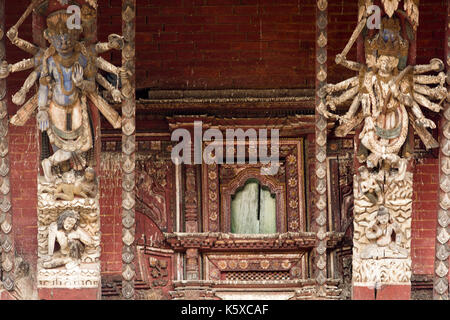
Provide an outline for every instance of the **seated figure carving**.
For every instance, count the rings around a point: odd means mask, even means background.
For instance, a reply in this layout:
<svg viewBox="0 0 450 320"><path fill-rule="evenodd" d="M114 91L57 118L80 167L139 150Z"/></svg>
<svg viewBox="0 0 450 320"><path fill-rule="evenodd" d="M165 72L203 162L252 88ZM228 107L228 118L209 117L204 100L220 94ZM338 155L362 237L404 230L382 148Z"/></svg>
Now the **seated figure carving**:
<svg viewBox="0 0 450 320"><path fill-rule="evenodd" d="M378 211L376 219L370 223L366 229L366 238L372 242L364 248L361 254L361 259L399 258L408 258L408 251L402 247L402 233L399 224L390 221L390 217L388 209L382 206L381 206Z"/></svg>

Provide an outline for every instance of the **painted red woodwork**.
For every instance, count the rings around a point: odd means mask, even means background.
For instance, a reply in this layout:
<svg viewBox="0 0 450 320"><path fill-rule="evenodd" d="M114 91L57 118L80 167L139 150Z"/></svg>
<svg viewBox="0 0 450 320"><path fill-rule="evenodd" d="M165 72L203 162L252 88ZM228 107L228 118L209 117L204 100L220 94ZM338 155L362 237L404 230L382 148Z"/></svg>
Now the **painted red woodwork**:
<svg viewBox="0 0 450 320"><path fill-rule="evenodd" d="M369 288L364 286L354 286L353 288L353 292L352 299L355 300L375 300L375 293L373 288Z"/></svg>
<svg viewBox="0 0 450 320"><path fill-rule="evenodd" d="M99 300L101 297L101 293L100 289L95 288L87 289L73 289L51 288L42 288L38 290L39 299L44 300Z"/></svg>
<svg viewBox="0 0 450 320"><path fill-rule="evenodd" d="M411 300L411 285L387 285L389 286L384 286L376 290L372 287L358 286L353 286L353 300Z"/></svg>

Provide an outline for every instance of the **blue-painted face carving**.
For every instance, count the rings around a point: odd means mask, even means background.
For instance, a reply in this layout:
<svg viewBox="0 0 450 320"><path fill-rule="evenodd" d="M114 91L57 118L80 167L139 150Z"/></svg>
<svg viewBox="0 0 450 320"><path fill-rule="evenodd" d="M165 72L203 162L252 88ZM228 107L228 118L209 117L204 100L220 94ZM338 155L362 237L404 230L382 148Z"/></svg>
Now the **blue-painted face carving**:
<svg viewBox="0 0 450 320"><path fill-rule="evenodd" d="M72 37L70 34L64 33L66 34L62 34L54 35L50 37L50 41L55 48L58 53L64 55L66 55L72 53L74 48L74 42Z"/></svg>
<svg viewBox="0 0 450 320"><path fill-rule="evenodd" d="M384 41L386 42L391 41L392 43L395 39L395 35L392 31L385 29L384 31L383 29L383 33L382 36Z"/></svg>

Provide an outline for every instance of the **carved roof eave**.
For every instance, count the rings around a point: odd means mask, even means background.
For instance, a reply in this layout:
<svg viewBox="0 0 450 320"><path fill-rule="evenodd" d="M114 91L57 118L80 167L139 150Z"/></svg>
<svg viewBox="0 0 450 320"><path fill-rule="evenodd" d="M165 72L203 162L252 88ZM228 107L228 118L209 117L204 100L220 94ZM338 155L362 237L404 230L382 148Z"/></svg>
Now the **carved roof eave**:
<svg viewBox="0 0 450 320"><path fill-rule="evenodd" d="M313 232L304 232L294 233L290 233L261 235L242 235L223 233L164 233L167 242L174 251L184 251L188 248L195 248L206 251L247 250L287 250L308 250L313 249L316 245L316 234ZM328 232L326 235L328 248L333 248L342 240L343 233Z"/></svg>

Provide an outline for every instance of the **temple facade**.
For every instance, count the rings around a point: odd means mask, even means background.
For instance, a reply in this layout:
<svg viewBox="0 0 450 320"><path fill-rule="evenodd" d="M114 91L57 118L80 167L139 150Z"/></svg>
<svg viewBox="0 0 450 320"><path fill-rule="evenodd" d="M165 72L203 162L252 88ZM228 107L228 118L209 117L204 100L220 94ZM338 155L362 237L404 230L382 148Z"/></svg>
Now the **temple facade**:
<svg viewBox="0 0 450 320"><path fill-rule="evenodd" d="M0 300L63 299L119 300L449 300L450 183L450 99L448 93L450 62L450 1L434 0L300 0L0 0Z"/></svg>

